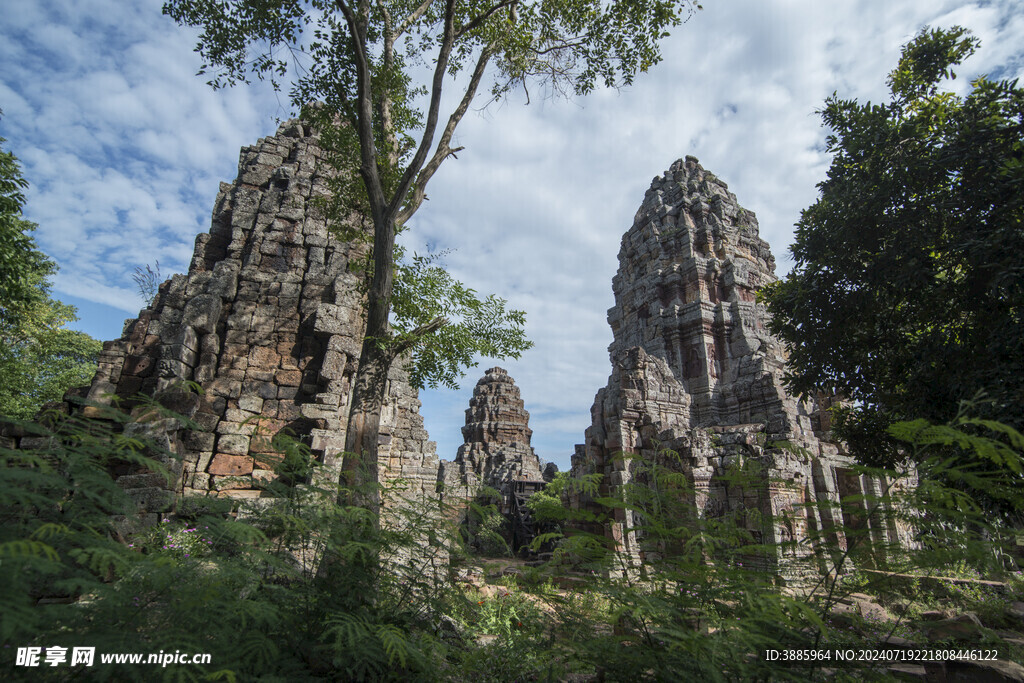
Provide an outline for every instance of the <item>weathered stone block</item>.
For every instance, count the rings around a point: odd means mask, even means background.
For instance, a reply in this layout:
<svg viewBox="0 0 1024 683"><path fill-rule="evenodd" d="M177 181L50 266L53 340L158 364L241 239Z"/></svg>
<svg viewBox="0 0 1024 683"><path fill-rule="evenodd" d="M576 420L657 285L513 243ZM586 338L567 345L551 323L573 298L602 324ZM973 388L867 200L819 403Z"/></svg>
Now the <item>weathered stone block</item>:
<svg viewBox="0 0 1024 683"><path fill-rule="evenodd" d="M215 431L219 434L235 434L252 435L256 428L255 421L242 422L242 423L223 420L218 423Z"/></svg>
<svg viewBox="0 0 1024 683"><path fill-rule="evenodd" d="M256 417L256 413L246 411L236 408L228 408L224 414L224 420L228 422L239 423L245 423L247 421Z"/></svg>
<svg viewBox="0 0 1024 683"><path fill-rule="evenodd" d="M165 408L175 414L190 418L196 414L201 402L201 397L197 394L187 391L176 389L161 391L153 397Z"/></svg>
<svg viewBox="0 0 1024 683"><path fill-rule="evenodd" d="M199 339L194 328L187 326L178 329L178 330L163 342L168 345L181 345L193 351L198 351L200 347L199 344Z"/></svg>
<svg viewBox="0 0 1024 683"><path fill-rule="evenodd" d="M345 435L340 432L329 430L320 430L316 429L312 431L312 436L311 449L319 451L329 450L342 451L345 449Z"/></svg>
<svg viewBox="0 0 1024 683"><path fill-rule="evenodd" d="M241 392L242 386L242 382L238 380L219 377L210 382L206 389L208 393L217 396L232 398L238 398Z"/></svg>
<svg viewBox="0 0 1024 683"><path fill-rule="evenodd" d="M209 431L213 431L221 418L220 415L213 413L199 411L192 419L204 430Z"/></svg>
<svg viewBox="0 0 1024 683"><path fill-rule="evenodd" d="M229 476L215 476L211 477L211 488L221 491L227 490L252 489L254 484L253 477L247 476L227 475Z"/></svg>
<svg viewBox="0 0 1024 683"><path fill-rule="evenodd" d="M262 370L257 368L249 367L246 371L245 377L247 381L266 383L272 383L274 378L274 370Z"/></svg>
<svg viewBox="0 0 1024 683"><path fill-rule="evenodd" d="M297 370L282 370L277 371L274 376L274 379L278 387L298 387L301 383L302 377L302 373L296 369Z"/></svg>
<svg viewBox="0 0 1024 683"><path fill-rule="evenodd" d="M248 366L268 370L272 370L278 367L281 358L274 347L266 345L252 347L248 353Z"/></svg>
<svg viewBox="0 0 1024 683"><path fill-rule="evenodd" d="M160 360L173 360L180 361L186 365L192 367L196 366L197 354L193 349L181 344L174 344L170 345L162 345L160 348Z"/></svg>
<svg viewBox="0 0 1024 683"><path fill-rule="evenodd" d="M254 469L252 473L252 478L255 483L266 483L274 480L278 478L278 476L274 471L265 469Z"/></svg>
<svg viewBox="0 0 1024 683"><path fill-rule="evenodd" d="M299 391L299 386L279 386L277 395L280 400L290 400L295 399Z"/></svg>
<svg viewBox="0 0 1024 683"><path fill-rule="evenodd" d="M130 355L125 358L122 370L122 374L140 377L146 377L152 374L155 364L155 359L150 356Z"/></svg>
<svg viewBox="0 0 1024 683"><path fill-rule="evenodd" d="M248 453L250 440L249 436L242 434L221 434L217 440L217 450L226 454L244 455Z"/></svg>
<svg viewBox="0 0 1024 683"><path fill-rule="evenodd" d="M126 493L138 507L140 512L160 512L168 510L172 507L175 499L175 495L173 491L160 487L148 487L142 488L127 489Z"/></svg>
<svg viewBox="0 0 1024 683"><path fill-rule="evenodd" d="M277 397L277 387L272 381L265 381L247 380L243 383L242 388L246 395L254 395L264 399L272 399Z"/></svg>
<svg viewBox="0 0 1024 683"><path fill-rule="evenodd" d="M322 303L317 309L314 325L314 331L322 333L333 334L339 334L351 329L352 323L352 319L348 308L334 304Z"/></svg>
<svg viewBox="0 0 1024 683"><path fill-rule="evenodd" d="M238 397L238 407L243 410L252 413L259 413L262 411L264 403L264 399L260 397L249 394Z"/></svg>
<svg viewBox="0 0 1024 683"><path fill-rule="evenodd" d="M300 405L293 401L287 401L283 400L278 404L277 417L283 420L290 421L301 418Z"/></svg>
<svg viewBox="0 0 1024 683"><path fill-rule="evenodd" d="M157 377L168 379L189 379L191 376L191 367L180 361L167 359L161 359L157 361L156 370Z"/></svg>
<svg viewBox="0 0 1024 683"><path fill-rule="evenodd" d="M207 469L208 473L214 475L237 475L250 474L253 469L253 461L251 457L217 453L213 458Z"/></svg>
<svg viewBox="0 0 1024 683"><path fill-rule="evenodd" d="M198 334L214 333L218 324L222 309L221 297L209 294L202 294L193 298L186 303L182 314L182 323L192 327Z"/></svg>

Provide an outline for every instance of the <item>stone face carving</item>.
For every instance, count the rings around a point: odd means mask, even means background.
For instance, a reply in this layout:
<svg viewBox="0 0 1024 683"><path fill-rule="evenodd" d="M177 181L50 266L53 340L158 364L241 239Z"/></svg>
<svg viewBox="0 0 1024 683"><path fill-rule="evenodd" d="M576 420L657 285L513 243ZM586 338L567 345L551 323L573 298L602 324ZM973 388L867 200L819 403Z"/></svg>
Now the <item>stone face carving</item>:
<svg viewBox="0 0 1024 683"><path fill-rule="evenodd" d="M517 481L545 482L539 459L530 445L532 430L528 427L529 414L524 408L519 389L505 370L499 367L488 369L476 385L466 413L466 423L462 430L465 442L459 449L454 462L443 462L441 480L445 497L472 499L482 485L498 490L507 498L511 493L512 484Z"/></svg>
<svg viewBox="0 0 1024 683"><path fill-rule="evenodd" d="M755 215L741 207L727 185L687 156L653 181L631 227L623 236L613 288L616 304L607 315L615 338L609 348L613 369L607 387L598 392L592 411L592 424L573 458L573 475L602 473L603 493L637 480L637 461L618 456L631 453L653 463L666 448L678 452L682 468L693 485L693 502L699 514L711 515L754 507L765 522L755 532L771 543L806 537L809 527L830 533L840 548L846 543L839 524L859 517L857 511L837 512L841 507L809 506L817 500L838 503L842 495L884 490L885 483L850 476L851 461L830 437L825 401L803 404L782 387L786 349L766 331L766 310L756 300L757 288L774 280L774 259L766 242L759 237ZM765 474L760 490L754 493L728 489L721 478L730 465L755 459ZM645 551L636 534L627 530L637 526L629 510L619 510L619 518L604 530L633 561L643 561ZM779 573L798 581L807 550L798 546L768 561ZM868 521L877 540L908 543L908 531L874 515ZM591 503L578 492L571 502L580 507ZM793 445L797 452L770 445L783 440Z"/></svg>
<svg viewBox="0 0 1024 683"><path fill-rule="evenodd" d="M316 206L316 199L329 193L316 131L297 121L283 123L276 134L241 150L238 177L233 184L222 184L215 204L210 233L198 235L189 272L164 283L151 307L126 323L122 338L105 344L88 398L99 401L108 392L128 399L139 393L173 397L175 382L192 381L204 389L201 396L193 394L187 412L205 431L178 430L170 437L182 459L174 489L179 494L258 499L278 457L270 438L285 428L308 442L329 471L336 473L344 444L351 387L365 324L358 278L347 265L365 255L365 245L341 242L331 235ZM434 497L439 463L420 416L417 395L396 363L389 377L389 388L381 419L379 469L382 479L402 478L410 486L403 495L415 499ZM141 502L158 498L141 489L132 494Z"/></svg>

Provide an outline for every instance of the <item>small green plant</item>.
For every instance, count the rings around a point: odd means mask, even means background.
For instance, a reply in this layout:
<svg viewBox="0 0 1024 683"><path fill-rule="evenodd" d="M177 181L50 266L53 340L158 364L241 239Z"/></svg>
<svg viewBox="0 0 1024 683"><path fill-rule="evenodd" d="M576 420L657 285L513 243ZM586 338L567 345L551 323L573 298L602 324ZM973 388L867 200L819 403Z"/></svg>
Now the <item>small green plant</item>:
<svg viewBox="0 0 1024 683"><path fill-rule="evenodd" d="M164 517L159 524L136 537L128 546L142 551L182 559L194 559L208 556L213 553L214 541L209 538L209 525L205 525L201 528L196 526L189 526L180 522L173 522L170 518Z"/></svg>
<svg viewBox="0 0 1024 683"><path fill-rule="evenodd" d="M517 589L511 588L495 596L478 601L474 630L481 634L496 635L507 640L518 634L535 630L540 620L537 607Z"/></svg>
<svg viewBox="0 0 1024 683"><path fill-rule="evenodd" d="M509 581L504 589L492 596L476 600L472 605L467 620L467 632L471 639L463 651L457 654L458 668L451 678L462 681L560 680L565 670L564 664L556 658L550 637L551 615L540 608L541 600L520 591L514 582Z"/></svg>
<svg viewBox="0 0 1024 683"><path fill-rule="evenodd" d="M501 500L499 491L482 486L475 500L470 501L463 530L464 534L465 544L472 552L485 557L508 557L513 555L507 539L510 534L505 516L500 513L497 502Z"/></svg>

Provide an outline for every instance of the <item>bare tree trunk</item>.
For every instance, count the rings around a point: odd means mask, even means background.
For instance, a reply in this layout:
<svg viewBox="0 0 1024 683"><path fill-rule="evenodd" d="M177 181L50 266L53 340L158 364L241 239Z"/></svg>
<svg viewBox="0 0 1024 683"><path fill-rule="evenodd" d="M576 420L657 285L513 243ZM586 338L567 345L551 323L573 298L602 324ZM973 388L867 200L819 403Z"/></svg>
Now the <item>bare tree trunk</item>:
<svg viewBox="0 0 1024 683"><path fill-rule="evenodd" d="M378 438L381 410L386 393L388 372L395 356L392 348L384 346L389 337L388 320L393 284L393 267L392 258L395 236L395 221L375 210L374 261L373 276L368 294L367 325L354 382L348 422L343 471L349 485L360 489L364 483L372 487L379 483L378 468ZM373 511L378 511L378 497L374 491L367 499L361 496Z"/></svg>
<svg viewBox="0 0 1024 683"><path fill-rule="evenodd" d="M373 277L368 294L367 326L355 379L347 432L343 471L350 485L379 484L377 459L380 412L385 396L388 371L398 352L393 346L384 346L390 337L388 322L393 285L394 252L397 218L421 169L427 161L437 125L444 79L455 38L454 20L456 0L445 0L443 39L434 69L429 106L422 139L416 152L388 201L379 173L373 125L372 77L366 43L366 24L369 13L368 2L360 0L357 14L342 0L337 0L338 7L344 14L355 44L358 102L357 131L359 136L361 160L360 170L367 192L374 224L373 260L374 266ZM378 512L380 506L371 502L370 508ZM393 131L387 130L385 138L392 137ZM444 159L449 151L445 142Z"/></svg>
<svg viewBox="0 0 1024 683"><path fill-rule="evenodd" d="M354 382L346 436L345 455L343 463L343 483L358 489L368 486L371 490L359 492L353 502L366 505L375 512L379 512L379 496L375 486L380 483L378 468L378 440L381 412L387 386L387 378L392 358L368 337L363 342L359 363Z"/></svg>

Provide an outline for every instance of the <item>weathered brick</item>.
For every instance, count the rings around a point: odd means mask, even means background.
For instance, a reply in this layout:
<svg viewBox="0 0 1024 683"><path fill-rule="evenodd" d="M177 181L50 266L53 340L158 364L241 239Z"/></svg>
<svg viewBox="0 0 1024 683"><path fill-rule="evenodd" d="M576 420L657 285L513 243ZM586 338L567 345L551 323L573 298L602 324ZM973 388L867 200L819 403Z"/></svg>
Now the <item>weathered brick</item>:
<svg viewBox="0 0 1024 683"><path fill-rule="evenodd" d="M214 475L237 475L250 474L253 469L253 461L251 457L228 454L223 453L219 453L214 456L207 469L208 473Z"/></svg>
<svg viewBox="0 0 1024 683"><path fill-rule="evenodd" d="M275 373L274 377L275 381L279 387L298 387L301 383L302 377L302 373L296 369L294 370L280 370Z"/></svg>
<svg viewBox="0 0 1024 683"><path fill-rule="evenodd" d="M226 475L228 476L212 476L210 482L211 488L221 491L226 490L251 489L254 488L253 476Z"/></svg>

